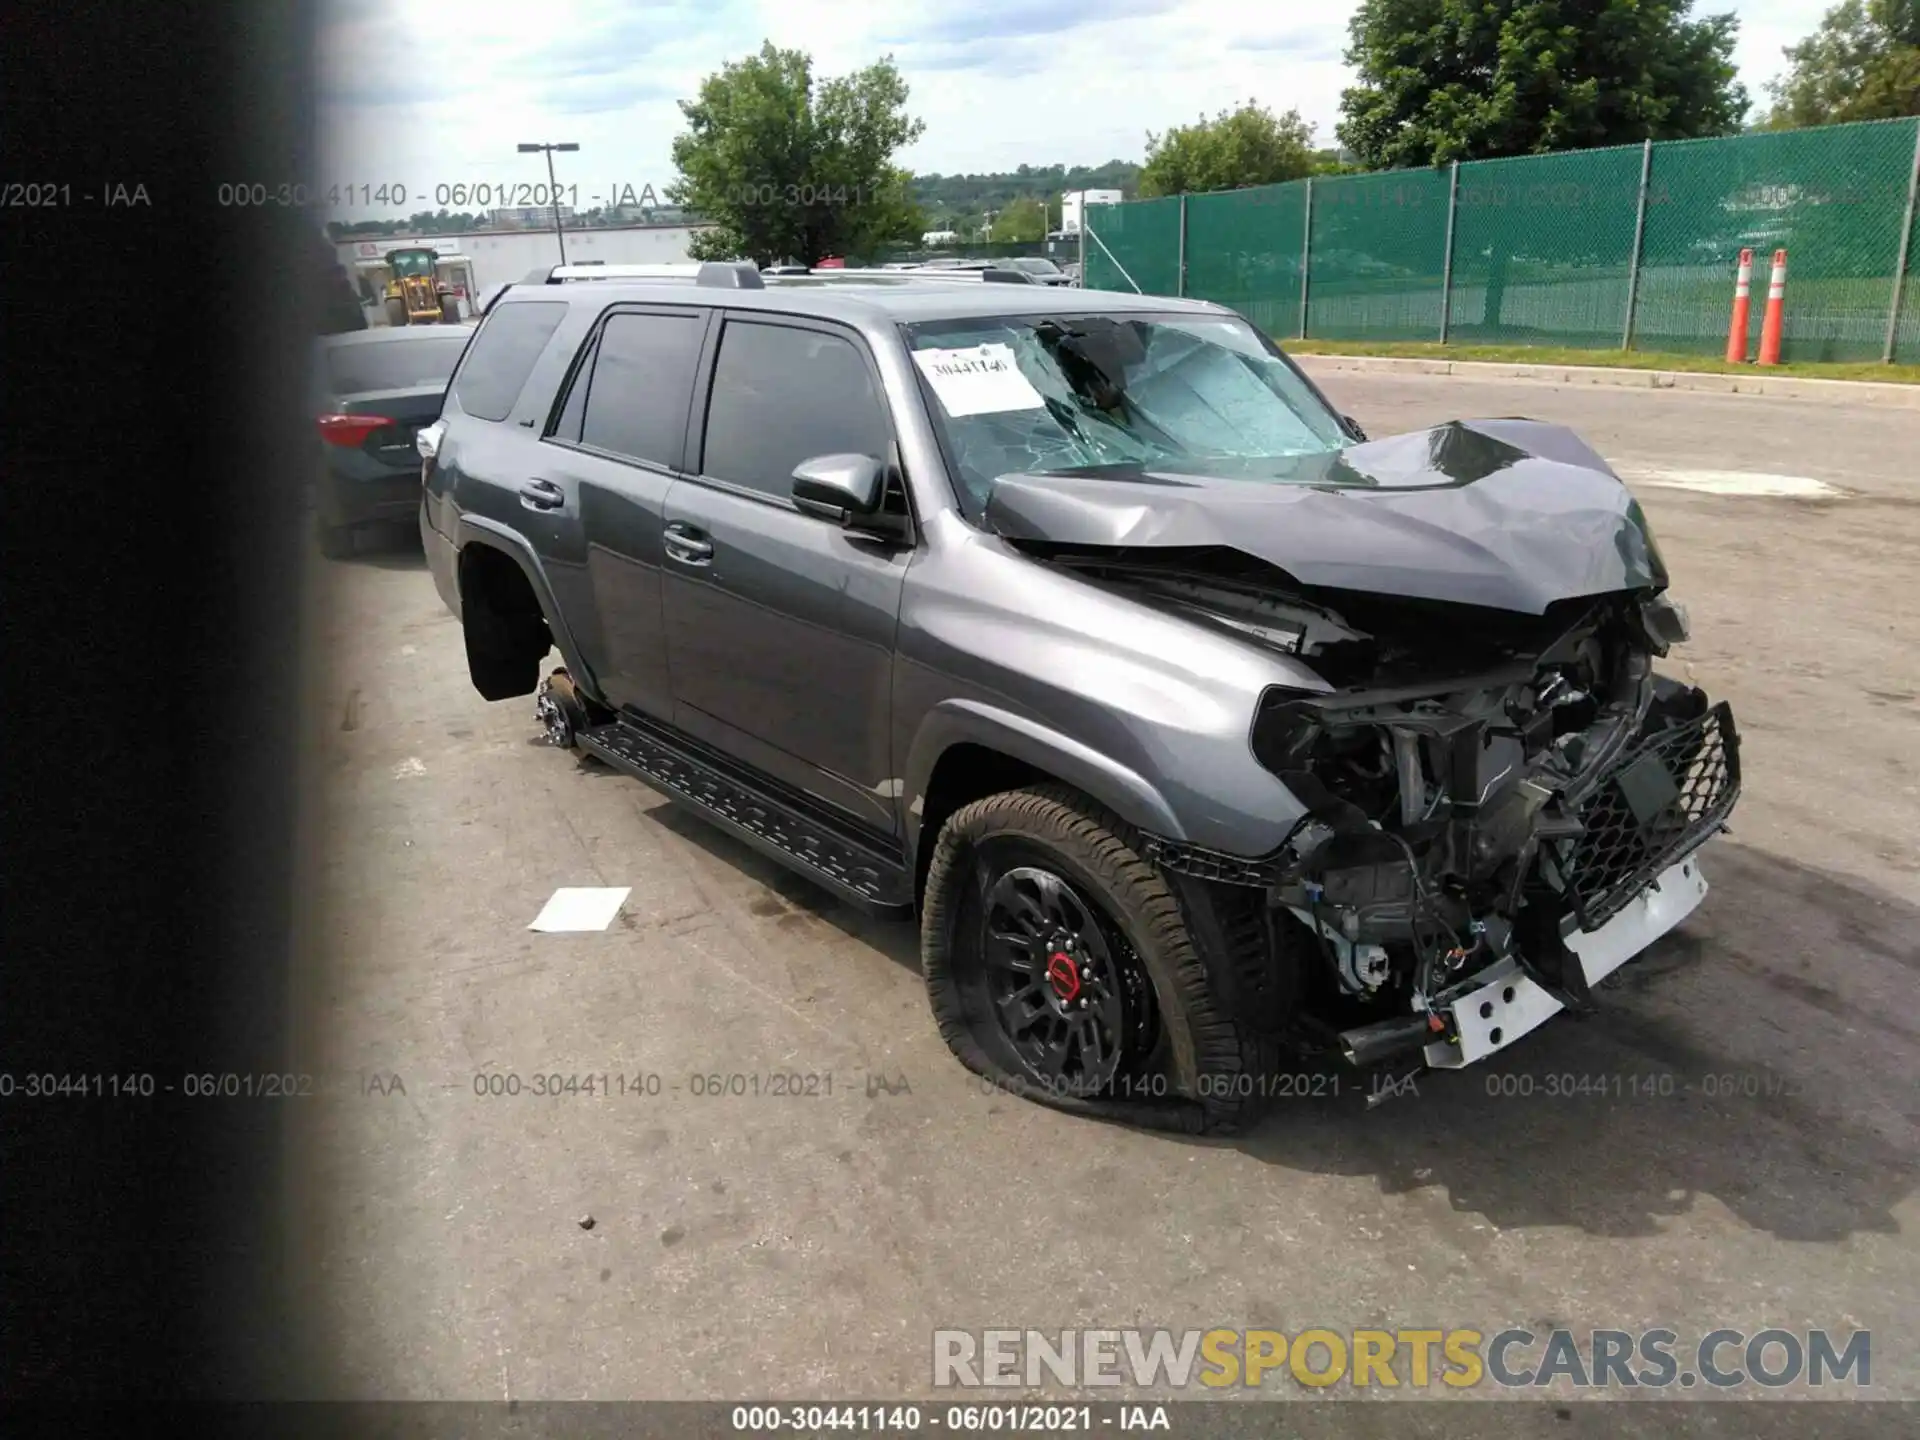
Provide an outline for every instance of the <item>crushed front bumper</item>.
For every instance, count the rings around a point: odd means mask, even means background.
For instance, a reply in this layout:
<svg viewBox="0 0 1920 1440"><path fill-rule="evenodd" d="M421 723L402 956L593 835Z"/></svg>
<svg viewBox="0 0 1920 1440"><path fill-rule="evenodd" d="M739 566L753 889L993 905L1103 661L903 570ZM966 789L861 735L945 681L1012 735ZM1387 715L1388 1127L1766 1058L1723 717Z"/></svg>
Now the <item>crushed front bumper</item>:
<svg viewBox="0 0 1920 1440"><path fill-rule="evenodd" d="M1696 720L1653 733L1624 755L1573 808L1583 831L1557 858L1559 877L1578 930L1595 933L1642 896L1648 885L1724 827L1740 793L1739 743L1730 706L1723 701L1706 709Z"/></svg>
<svg viewBox="0 0 1920 1440"><path fill-rule="evenodd" d="M1568 805L1581 824L1578 837L1547 849L1540 861L1554 873L1567 912L1558 927L1564 948L1556 984L1520 955L1509 954L1475 978L1471 991L1449 994L1436 1013L1445 1030L1424 1048L1425 1064L1435 1068L1465 1068L1514 1043L1568 1006L1589 999L1591 989L1684 921L1698 907L1709 889L1697 852L1724 827L1741 791L1738 736L1728 704L1709 705L1695 719L1652 732L1625 753Z"/></svg>
<svg viewBox="0 0 1920 1440"><path fill-rule="evenodd" d="M1452 1040L1429 1044L1424 1052L1427 1065L1436 1068L1464 1068L1514 1043L1563 1009L1562 1002L1528 976L1511 957L1485 971L1482 985L1449 1003L1444 1013ZM1596 931L1570 928L1564 939L1579 963L1588 987L1594 986L1685 920L1703 900L1709 887L1697 857L1690 853L1660 873L1647 887L1626 899Z"/></svg>
<svg viewBox="0 0 1920 1440"><path fill-rule="evenodd" d="M1521 841L1511 827L1492 827L1503 839L1492 860L1513 865L1529 897L1518 913L1527 926L1520 934L1511 908L1480 909L1468 895L1450 919L1454 934L1492 937L1497 948L1478 971L1462 968L1433 987L1415 981L1399 993L1400 1011L1337 1033L1348 1062L1364 1067L1419 1053L1434 1068L1462 1068L1503 1049L1565 1008L1588 1008L1591 988L1684 920L1707 893L1696 852L1725 827L1741 791L1739 740L1730 707L1689 688L1671 687L1637 739L1554 792ZM1307 909L1296 899L1302 863L1284 850L1258 860L1224 856L1162 841L1149 843L1148 852L1162 866L1217 883L1266 886L1271 900L1319 931L1347 994L1376 979L1358 974L1362 946L1393 985L1394 908L1409 890L1418 902L1421 886L1394 878L1413 863L1369 862L1354 870L1305 873L1315 884ZM1321 880L1355 873L1386 878L1369 893L1349 883L1336 895ZM1444 876L1426 873L1427 893L1440 890Z"/></svg>
<svg viewBox="0 0 1920 1440"><path fill-rule="evenodd" d="M1553 856L1569 913L1561 925L1561 938L1584 983L1573 988L1586 992L1686 919L1704 899L1708 886L1696 852L1723 828L1740 792L1739 743L1730 708L1724 701L1687 723L1654 733L1622 757L1574 808L1583 832ZM1442 1011L1447 1037L1425 1046L1426 1063L1436 1068L1462 1068L1503 1049L1566 1007L1562 998L1538 982L1516 958L1508 957L1484 972L1474 990L1451 999Z"/></svg>

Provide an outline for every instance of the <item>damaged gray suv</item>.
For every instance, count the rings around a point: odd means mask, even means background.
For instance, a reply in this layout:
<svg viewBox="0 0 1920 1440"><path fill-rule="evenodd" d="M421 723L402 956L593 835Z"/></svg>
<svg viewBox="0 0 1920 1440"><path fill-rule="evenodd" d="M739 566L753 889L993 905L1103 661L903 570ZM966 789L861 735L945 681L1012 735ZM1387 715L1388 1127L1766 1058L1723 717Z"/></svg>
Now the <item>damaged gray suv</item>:
<svg viewBox="0 0 1920 1440"><path fill-rule="evenodd" d="M1468 1067L1562 1012L1593 1007L1592 987L1686 917L1706 893L1697 852L1725 823L1739 793L1738 741L1728 708L1654 670L1688 631L1641 508L1603 460L1566 429L1519 420L1472 421L1370 442L1266 338L1230 310L1195 301L859 271L788 278L711 263L683 276L516 284L493 305L454 377L440 422L423 433L423 537L438 590L462 623L473 684L488 701L530 695L551 740L637 776L856 907L916 918L933 1016L960 1062L1010 1089L1067 1109L1195 1129L1228 1129L1298 1086L1298 1054L1365 1068Z"/></svg>

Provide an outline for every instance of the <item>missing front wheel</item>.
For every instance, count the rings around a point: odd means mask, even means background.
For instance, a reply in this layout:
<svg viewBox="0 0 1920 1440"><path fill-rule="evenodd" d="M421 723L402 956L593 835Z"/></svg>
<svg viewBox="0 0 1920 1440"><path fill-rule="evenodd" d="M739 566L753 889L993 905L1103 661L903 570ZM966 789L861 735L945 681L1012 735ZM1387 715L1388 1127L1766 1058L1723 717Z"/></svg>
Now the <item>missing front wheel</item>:
<svg viewBox="0 0 1920 1440"><path fill-rule="evenodd" d="M565 669L557 669L542 683L536 698L535 715L550 745L557 749L570 750L575 748L580 734L587 724L585 707Z"/></svg>

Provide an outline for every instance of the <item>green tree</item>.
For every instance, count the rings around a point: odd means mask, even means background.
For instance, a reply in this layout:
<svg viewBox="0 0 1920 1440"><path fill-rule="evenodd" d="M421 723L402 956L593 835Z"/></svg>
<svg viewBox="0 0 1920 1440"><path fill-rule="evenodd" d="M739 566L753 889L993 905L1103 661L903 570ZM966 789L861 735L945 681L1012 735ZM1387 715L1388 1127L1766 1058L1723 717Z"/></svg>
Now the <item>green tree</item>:
<svg viewBox="0 0 1920 1440"><path fill-rule="evenodd" d="M1087 189L1118 189L1131 194L1138 190L1139 165L1114 159L1096 167L1022 165L1014 172L956 175L924 174L913 177L913 192L929 216L928 228L964 229L989 210L1000 211L1017 198L1034 198L1057 207L1061 193Z"/></svg>
<svg viewBox="0 0 1920 1440"><path fill-rule="evenodd" d="M1920 0L1846 0L1827 12L1819 28L1804 41L1785 50L1790 69L1769 86L1774 102L1765 122L1770 129L1789 129L1833 123L1920 115Z"/></svg>
<svg viewBox="0 0 1920 1440"><path fill-rule="evenodd" d="M898 244L918 244L921 235L931 227L915 193L912 174L900 167L888 167L879 184L873 187L869 202L853 210L844 240L844 255L859 259L872 259L881 251Z"/></svg>
<svg viewBox="0 0 1920 1440"><path fill-rule="evenodd" d="M1039 199L1023 197L1012 201L994 217L990 232L991 241L997 243L1028 243L1043 240L1047 229L1047 214L1045 206Z"/></svg>
<svg viewBox="0 0 1920 1440"><path fill-rule="evenodd" d="M1215 118L1148 137L1138 190L1142 198L1229 190L1279 183L1312 174L1316 164L1312 127L1294 110L1280 116L1251 100L1235 111L1222 110Z"/></svg>
<svg viewBox="0 0 1920 1440"><path fill-rule="evenodd" d="M1692 18L1693 0L1363 0L1350 23L1348 59L1362 82L1342 93L1340 139L1370 169L1417 167L1469 160L1735 133L1750 105L1731 60L1739 23L1732 14Z"/></svg>
<svg viewBox="0 0 1920 1440"><path fill-rule="evenodd" d="M850 76L814 83L811 57L802 51L778 49L768 40L756 55L727 65L704 80L697 99L679 102L689 129L674 140L671 154L680 176L665 190L668 201L707 218L716 228L696 236L689 250L694 258L749 258L764 264L791 257L806 262L907 237L918 213L892 155L922 134L924 123L905 114L908 89L889 56Z"/></svg>

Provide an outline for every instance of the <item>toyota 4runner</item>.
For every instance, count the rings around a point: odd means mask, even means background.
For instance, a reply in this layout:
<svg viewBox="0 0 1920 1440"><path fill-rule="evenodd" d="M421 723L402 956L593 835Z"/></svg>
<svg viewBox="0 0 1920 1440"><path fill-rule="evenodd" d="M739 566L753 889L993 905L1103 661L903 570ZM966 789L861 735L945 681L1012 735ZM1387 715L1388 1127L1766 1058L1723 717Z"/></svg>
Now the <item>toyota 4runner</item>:
<svg viewBox="0 0 1920 1440"><path fill-rule="evenodd" d="M1204 1130L1245 1122L1273 1093L1278 1064L1300 1046L1366 1068L1468 1067L1563 1011L1592 1008L1592 987L1686 917L1706 893L1696 851L1724 825L1739 792L1738 743L1729 708L1653 669L1688 632L1642 509L1601 457L1566 429L1520 420L1469 421L1371 442L1265 337L1228 308L1165 298L880 272L764 278L749 265L708 264L686 274L515 284L494 302L454 376L440 421L423 432L422 532L437 590L462 623L472 683L489 702L532 694L548 736L647 782L858 908L917 918L930 1003L945 1041L970 1070L1058 1107Z"/></svg>

